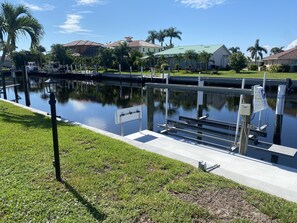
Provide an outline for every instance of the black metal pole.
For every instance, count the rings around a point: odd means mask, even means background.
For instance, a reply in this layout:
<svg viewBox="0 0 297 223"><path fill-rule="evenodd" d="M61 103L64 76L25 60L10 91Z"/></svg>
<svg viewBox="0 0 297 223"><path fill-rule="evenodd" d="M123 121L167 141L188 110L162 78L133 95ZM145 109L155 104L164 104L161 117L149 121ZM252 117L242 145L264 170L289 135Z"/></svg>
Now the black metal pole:
<svg viewBox="0 0 297 223"><path fill-rule="evenodd" d="M56 104L55 95L54 93L50 93L50 98L49 103L51 107L51 112L52 130L53 139L54 153L54 165L56 173L56 178L58 181L62 181L61 177L60 168L59 150L58 141L57 123L56 116Z"/></svg>
<svg viewBox="0 0 297 223"><path fill-rule="evenodd" d="M13 81L14 88L15 98L15 102L18 103L18 98L19 100L18 96L17 85L15 84L17 84L16 80L15 71L12 71Z"/></svg>
<svg viewBox="0 0 297 223"><path fill-rule="evenodd" d="M2 75L2 85L3 89L2 87L4 99L7 100L6 85L5 75L3 70L1 71Z"/></svg>
<svg viewBox="0 0 297 223"><path fill-rule="evenodd" d="M23 81L24 89L26 106L30 107L31 103L30 102L30 97L29 90L28 81L28 77L27 73L26 68L24 65L22 69Z"/></svg>

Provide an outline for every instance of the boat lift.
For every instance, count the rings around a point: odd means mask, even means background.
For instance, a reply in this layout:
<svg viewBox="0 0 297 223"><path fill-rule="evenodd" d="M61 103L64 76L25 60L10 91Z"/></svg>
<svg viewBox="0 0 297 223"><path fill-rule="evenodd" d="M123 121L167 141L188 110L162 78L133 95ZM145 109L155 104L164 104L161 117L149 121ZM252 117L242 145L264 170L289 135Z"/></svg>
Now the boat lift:
<svg viewBox="0 0 297 223"><path fill-rule="evenodd" d="M243 120L241 125L217 120L212 120L207 117L198 117L197 119L188 117L180 116L178 121L171 120L167 118L165 123L158 126L165 129L161 133L173 134L187 139L205 143L204 139L208 138L207 143L216 146L222 146L221 143L223 142L224 147L232 151L238 150L240 154L246 155L248 143L251 139L255 146L259 143L257 136L265 137L267 136L266 129L267 125L264 125L259 128L250 126L251 105L253 96L253 89L215 87L191 85L161 84L151 83L146 83L147 91L148 116L147 114L148 122L148 129L153 131L153 115L151 114L153 111L153 99L152 97L154 88L165 89L177 91L184 91L207 92L223 94L242 95L243 101L240 107L240 112ZM239 144L236 140L236 129L240 127L241 130Z"/></svg>

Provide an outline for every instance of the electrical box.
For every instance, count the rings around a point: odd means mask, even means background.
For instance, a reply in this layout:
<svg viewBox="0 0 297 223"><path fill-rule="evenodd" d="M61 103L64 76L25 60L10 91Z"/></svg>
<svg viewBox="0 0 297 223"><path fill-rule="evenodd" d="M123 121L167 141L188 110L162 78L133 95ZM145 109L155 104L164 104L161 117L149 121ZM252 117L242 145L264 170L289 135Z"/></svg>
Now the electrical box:
<svg viewBox="0 0 297 223"><path fill-rule="evenodd" d="M240 114L240 115L244 115L247 116L251 114L251 104L241 104L240 111L239 110Z"/></svg>

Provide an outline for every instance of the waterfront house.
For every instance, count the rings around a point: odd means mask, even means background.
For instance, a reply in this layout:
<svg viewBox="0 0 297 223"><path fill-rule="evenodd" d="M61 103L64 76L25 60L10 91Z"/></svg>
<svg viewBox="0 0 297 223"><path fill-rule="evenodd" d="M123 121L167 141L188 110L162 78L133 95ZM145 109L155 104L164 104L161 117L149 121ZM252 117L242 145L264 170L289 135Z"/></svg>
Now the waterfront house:
<svg viewBox="0 0 297 223"><path fill-rule="evenodd" d="M288 66L290 71L292 72L296 72L297 70L297 47L290 49L283 52L279 53L263 58L264 65L268 68L273 65L281 65Z"/></svg>
<svg viewBox="0 0 297 223"><path fill-rule="evenodd" d="M62 45L67 49L71 49L74 55L81 56L88 56L90 57L95 56L98 54L99 50L105 48L105 47L103 44L90 41L86 40L79 40L68 43Z"/></svg>
<svg viewBox="0 0 297 223"><path fill-rule="evenodd" d="M211 54L210 60L209 61L208 68L224 68L227 66L230 53L226 46L222 44L218 44L216 45L202 45L182 46L174 47L155 54L156 57L165 56L163 57L167 58L169 64L171 68L174 68L174 66L177 62L175 58L177 54L178 55L182 55L183 56L186 52L190 50L195 52L198 53L206 52ZM189 65L199 68L198 60L195 60L195 62L187 61L183 58L178 62L181 68L185 68L189 67Z"/></svg>
<svg viewBox="0 0 297 223"><path fill-rule="evenodd" d="M141 40L133 40L133 37L129 36L124 38L126 39L124 40L120 40L112 43L106 44L106 47L113 48L114 48L125 42L127 43L128 47L130 47L132 49L137 50L143 54L144 55L145 55L149 52L151 52L156 53L161 51L162 47L158 45L154 44Z"/></svg>

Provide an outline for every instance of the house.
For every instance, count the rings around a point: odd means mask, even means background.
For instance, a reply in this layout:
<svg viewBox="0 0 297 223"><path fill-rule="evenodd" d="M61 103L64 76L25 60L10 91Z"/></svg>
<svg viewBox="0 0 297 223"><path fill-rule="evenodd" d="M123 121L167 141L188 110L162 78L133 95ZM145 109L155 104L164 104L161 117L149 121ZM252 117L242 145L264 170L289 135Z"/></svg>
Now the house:
<svg viewBox="0 0 297 223"><path fill-rule="evenodd" d="M12 67L12 61L10 57L6 56L5 57L3 64L3 67L10 68Z"/></svg>
<svg viewBox="0 0 297 223"><path fill-rule="evenodd" d="M218 45L220 44L216 45L200 45L184 46L180 46L169 49L155 54L156 58L157 57L163 56L168 59L168 64L169 62L170 67L174 67L174 66L177 62L175 58L176 55L184 55L187 51L192 50L196 52L197 53L206 52L211 54L210 62L208 66L210 66L218 68L224 68L227 66L230 53L228 49L223 45ZM187 61L183 58L178 62L181 68L182 67L188 67L191 62ZM198 60L194 60L196 61L194 62L195 66L200 66L198 65L197 64Z"/></svg>
<svg viewBox="0 0 297 223"><path fill-rule="evenodd" d="M297 47L290 49L280 53L275 54L265 58L263 58L264 65L268 68L272 65L280 65L289 66L291 72L292 71L297 71Z"/></svg>
<svg viewBox="0 0 297 223"><path fill-rule="evenodd" d="M106 47L102 44L86 40L79 40L68 43L62 45L67 49L71 49L74 55L80 56L87 56L91 57L97 55L99 50L104 48Z"/></svg>
<svg viewBox="0 0 297 223"><path fill-rule="evenodd" d="M151 52L156 53L161 51L162 47L158 45L154 44L141 40L131 40L134 38L130 36L127 37L125 37L125 40L121 40L108 44L106 44L106 47L113 48L117 47L118 46L122 43L126 42L129 48L137 50L140 52L144 55L145 55L149 52Z"/></svg>

